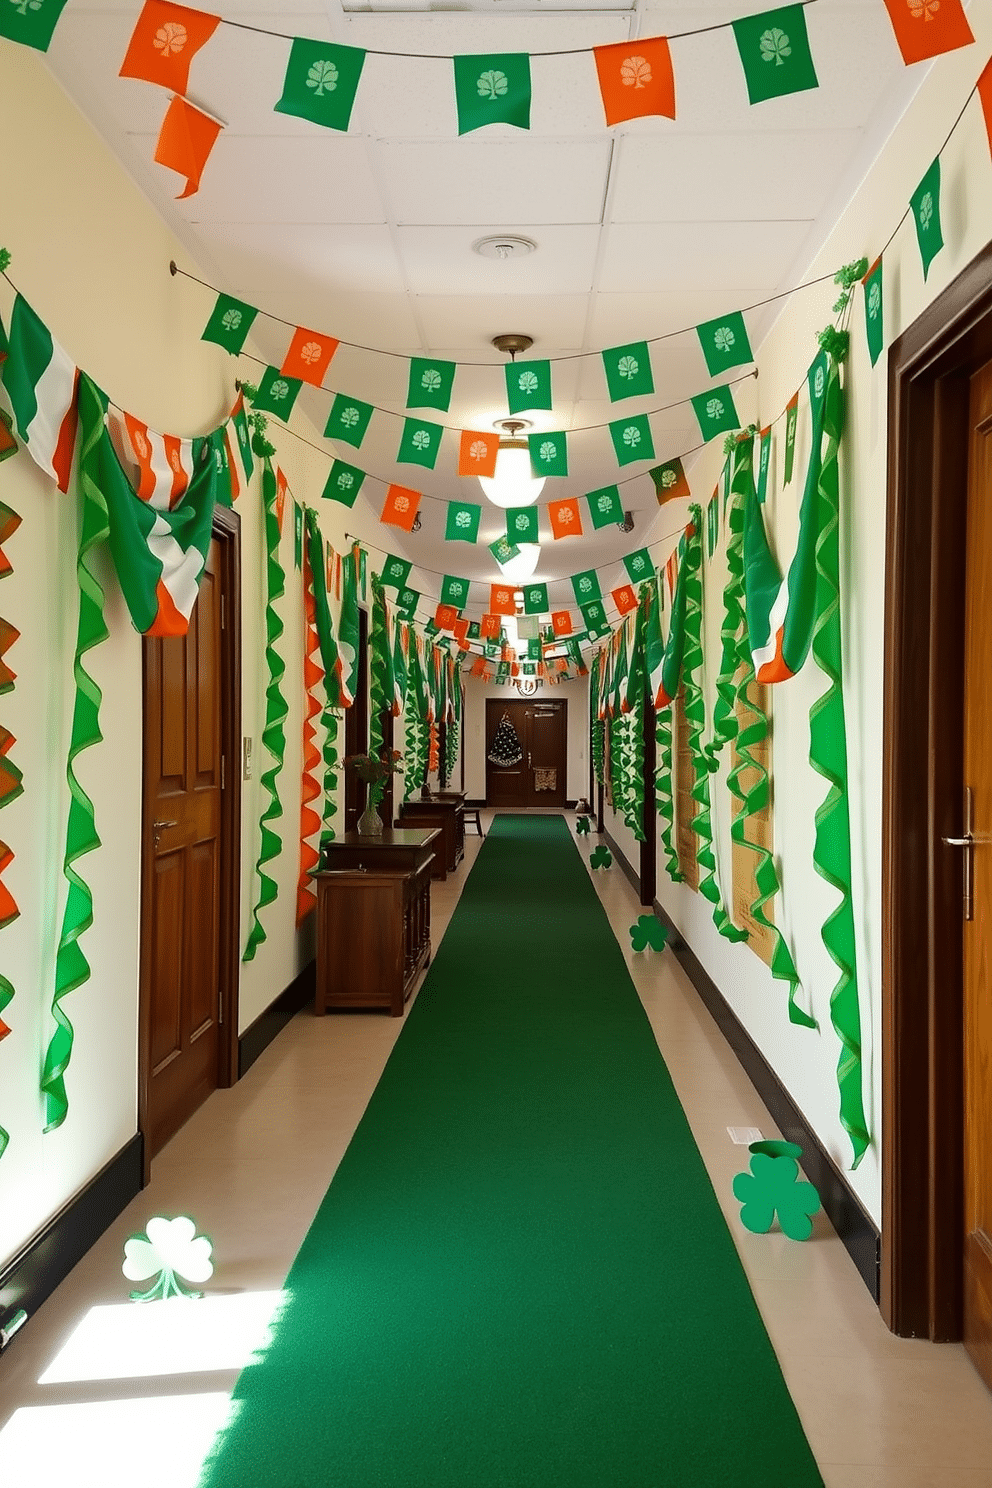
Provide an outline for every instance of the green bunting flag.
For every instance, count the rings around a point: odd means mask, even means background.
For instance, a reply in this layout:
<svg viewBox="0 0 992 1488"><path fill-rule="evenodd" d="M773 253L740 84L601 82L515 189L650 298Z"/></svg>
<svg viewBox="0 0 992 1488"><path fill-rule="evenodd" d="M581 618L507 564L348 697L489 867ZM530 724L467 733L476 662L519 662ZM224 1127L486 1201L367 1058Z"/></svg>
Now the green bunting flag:
<svg viewBox="0 0 992 1488"><path fill-rule="evenodd" d="M528 639L526 643L526 653L528 660L539 661L542 657L542 645L540 639Z"/></svg>
<svg viewBox="0 0 992 1488"><path fill-rule="evenodd" d="M200 338L220 345L232 354L239 354L258 312L256 308L225 294L219 294L213 311Z"/></svg>
<svg viewBox="0 0 992 1488"><path fill-rule="evenodd" d="M507 536L502 536L489 545L489 549L497 563L501 566L520 554L519 549Z"/></svg>
<svg viewBox="0 0 992 1488"><path fill-rule="evenodd" d="M447 575L443 575L440 597L440 603L450 605L461 612L467 602L469 594L469 581L464 578Z"/></svg>
<svg viewBox="0 0 992 1488"><path fill-rule="evenodd" d="M654 385L647 342L639 342L604 350L602 355L611 402L615 402L628 397L654 393Z"/></svg>
<svg viewBox="0 0 992 1488"><path fill-rule="evenodd" d="M420 592L404 586L399 592L397 598L397 608L406 619L411 619L421 597Z"/></svg>
<svg viewBox="0 0 992 1488"><path fill-rule="evenodd" d="M407 419L404 423L404 428L397 456L397 462L414 464L434 469L440 447L443 426L413 419Z"/></svg>
<svg viewBox="0 0 992 1488"><path fill-rule="evenodd" d="M573 592L580 607L594 600L601 600L602 596L600 585L595 570L589 570L577 574L572 577Z"/></svg>
<svg viewBox="0 0 992 1488"><path fill-rule="evenodd" d="M456 367L455 363L446 361L412 358L410 364L409 384L406 407L411 408L431 407L443 411L448 411L451 397Z"/></svg>
<svg viewBox="0 0 992 1488"><path fill-rule="evenodd" d="M760 432L760 443L756 499L759 505L764 505L766 498L770 462L771 440L771 425Z"/></svg>
<svg viewBox="0 0 992 1488"><path fill-rule="evenodd" d="M336 501L350 508L353 506L365 477L364 472L340 460L335 460L332 464L330 472L322 493L324 498Z"/></svg>
<svg viewBox="0 0 992 1488"><path fill-rule="evenodd" d="M659 504L678 497L688 497L691 493L681 459L676 458L651 469L649 473L655 485L657 499Z"/></svg>
<svg viewBox="0 0 992 1488"><path fill-rule="evenodd" d="M598 529L614 523L620 523L625 519L618 486L611 486L589 493L586 497L594 527Z"/></svg>
<svg viewBox="0 0 992 1488"><path fill-rule="evenodd" d="M564 432L534 434L528 435L528 442L532 474L536 477L549 476L566 476L568 472L567 451L567 440Z"/></svg>
<svg viewBox="0 0 992 1488"><path fill-rule="evenodd" d="M525 615L539 615L549 612L547 584L530 584L524 588L523 593Z"/></svg>
<svg viewBox="0 0 992 1488"><path fill-rule="evenodd" d="M256 409L274 413L283 420L287 420L302 386L301 380L282 374L278 368L269 365L265 370L258 386L258 390L252 402Z"/></svg>
<svg viewBox="0 0 992 1488"><path fill-rule="evenodd" d="M471 621L468 626L467 637L470 640L479 640L481 637L481 627L479 621Z"/></svg>
<svg viewBox="0 0 992 1488"><path fill-rule="evenodd" d="M346 442L356 448L361 446L374 410L372 405L344 394L338 394L335 398L324 431L324 437Z"/></svg>
<svg viewBox="0 0 992 1488"><path fill-rule="evenodd" d="M47 51L67 0L13 0L0 10L0 36L43 52Z"/></svg>
<svg viewBox="0 0 992 1488"><path fill-rule="evenodd" d="M609 425L610 432L619 466L623 466L639 460L656 458L649 421L647 415L638 415L616 421Z"/></svg>
<svg viewBox="0 0 992 1488"><path fill-rule="evenodd" d="M605 609L601 600L595 599L579 605L589 632L600 630L608 625Z"/></svg>
<svg viewBox="0 0 992 1488"><path fill-rule="evenodd" d="M794 463L798 416L798 393L793 396L787 406L786 417L785 452L784 485L788 485L792 479Z"/></svg>
<svg viewBox="0 0 992 1488"><path fill-rule="evenodd" d="M701 324L696 327L709 374L715 377L732 368L752 362L753 356L742 313L734 312L728 315Z"/></svg>
<svg viewBox="0 0 992 1488"><path fill-rule="evenodd" d="M274 106L275 111L303 118L331 129L347 131L351 113L366 55L365 50L297 37L293 42L284 82L282 96Z"/></svg>
<svg viewBox="0 0 992 1488"><path fill-rule="evenodd" d="M536 506L508 508L506 512L507 536L510 541L516 544L522 543L535 544L539 542L538 510Z"/></svg>
<svg viewBox="0 0 992 1488"><path fill-rule="evenodd" d="M911 198L911 203L922 262L924 279L926 279L932 260L944 245L940 217L940 186L941 182L940 159L937 155Z"/></svg>
<svg viewBox="0 0 992 1488"><path fill-rule="evenodd" d="M551 361L529 361L525 363L510 363L505 367L508 407L510 413L514 414L532 409L550 410L552 406L551 375Z"/></svg>
<svg viewBox="0 0 992 1488"><path fill-rule="evenodd" d="M867 342L872 366L876 364L884 343L883 316L883 276L882 267L883 259L879 257L863 279L865 302L865 322Z"/></svg>
<svg viewBox="0 0 992 1488"><path fill-rule="evenodd" d="M638 584L649 578L653 577L654 568L648 548L643 548L624 557L623 562L629 577L632 583Z"/></svg>
<svg viewBox="0 0 992 1488"><path fill-rule="evenodd" d="M819 86L810 50L803 5L791 6L746 17L732 23L745 75L750 103L754 104L774 97L815 88Z"/></svg>
<svg viewBox="0 0 992 1488"><path fill-rule="evenodd" d="M694 409L704 441L709 441L720 433L738 429L740 425L730 386L722 386L697 395L690 400Z"/></svg>
<svg viewBox="0 0 992 1488"><path fill-rule="evenodd" d="M459 136L492 123L505 123L524 129L530 128L531 83L530 59L527 53L454 56L453 61Z"/></svg>
<svg viewBox="0 0 992 1488"><path fill-rule="evenodd" d="M384 561L380 580L383 586L395 587L399 591L405 587L412 567L412 562L389 554Z"/></svg>
<svg viewBox="0 0 992 1488"><path fill-rule="evenodd" d="M445 539L449 541L463 541L473 543L477 542L482 510L481 506L460 502L449 502L447 508Z"/></svg>

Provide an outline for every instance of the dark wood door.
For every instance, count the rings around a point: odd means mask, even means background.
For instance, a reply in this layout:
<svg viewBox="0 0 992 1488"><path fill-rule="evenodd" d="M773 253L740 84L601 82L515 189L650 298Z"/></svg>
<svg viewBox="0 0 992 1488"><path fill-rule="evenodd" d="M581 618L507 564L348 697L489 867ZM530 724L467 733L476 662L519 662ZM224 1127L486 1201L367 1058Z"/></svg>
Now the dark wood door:
<svg viewBox="0 0 992 1488"><path fill-rule="evenodd" d="M486 747L487 805L495 808L564 807L566 799L566 764L567 704L565 700L541 701L506 701L491 698L486 700ZM497 729L504 715L508 717L520 743L523 759L512 765L495 765L489 758Z"/></svg>
<svg viewBox="0 0 992 1488"><path fill-rule="evenodd" d="M226 770L224 684L233 687L235 678L222 676L224 645L224 564L217 539L213 540L187 634L182 637L147 637L144 643L144 765L141 1024L141 1122L148 1162L217 1086L228 1081L229 1048L222 1034L230 959L228 941L231 931L224 893L233 865L224 863L223 796Z"/></svg>
<svg viewBox="0 0 992 1488"><path fill-rule="evenodd" d="M966 783L965 831L975 834L975 846L961 849L967 854L964 877L965 897L971 880L973 918L964 920L965 1241L964 1336L967 1349L987 1384L992 1388L992 965L992 751L988 750L992 726L992 618L988 601L992 588L992 363L988 363L971 380L966 595L964 779Z"/></svg>

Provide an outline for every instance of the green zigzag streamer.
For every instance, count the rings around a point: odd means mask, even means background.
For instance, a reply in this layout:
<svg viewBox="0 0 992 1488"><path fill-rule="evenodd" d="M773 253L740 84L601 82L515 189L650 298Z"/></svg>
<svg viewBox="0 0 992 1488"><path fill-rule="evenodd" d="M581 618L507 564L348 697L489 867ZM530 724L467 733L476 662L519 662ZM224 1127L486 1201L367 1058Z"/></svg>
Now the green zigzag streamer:
<svg viewBox="0 0 992 1488"><path fill-rule="evenodd" d="M266 653L269 680L266 691L266 716L261 740L274 762L261 776L260 783L269 798L261 814L259 823L260 847L256 868L259 881L259 891L252 913L253 922L243 956L244 963L254 959L258 946L267 938L259 912L277 899L278 887L276 880L263 870L282 852L282 838L269 824L282 819L283 812L278 793L277 778L283 768L286 745L284 723L289 708L279 686L285 673L285 664L276 650L276 643L283 633L284 626L275 608L275 601L283 597L285 590L285 575L278 558L279 526L276 510L277 482L268 455L263 459L262 486L267 556Z"/></svg>
<svg viewBox="0 0 992 1488"><path fill-rule="evenodd" d="M660 839L666 855L665 869L673 882L684 882L684 877L680 870L678 854L673 844L672 833L674 825L674 802L672 768L672 741L671 710L674 704L668 704L656 712L656 804L659 820Z"/></svg>
<svg viewBox="0 0 992 1488"><path fill-rule="evenodd" d="M732 460L733 464L733 479L730 486L731 504L726 516L728 537L727 542L728 577L723 593L724 610L721 631L721 664L715 687L716 695L713 716L713 735L705 751L715 767L719 754L737 736L739 724L736 709L736 690L735 677L738 664L740 632L745 620L743 593L743 559L742 552L743 518L740 503L741 471L751 446L748 438L729 455L724 468L725 490Z"/></svg>
<svg viewBox="0 0 992 1488"><path fill-rule="evenodd" d="M330 821L338 812L336 796L339 780L336 768L338 762L337 743L339 732L339 716L331 707L325 707L322 718L324 733L322 756L324 767L322 825L320 840L322 846L334 840L336 833Z"/></svg>
<svg viewBox="0 0 992 1488"><path fill-rule="evenodd" d="M840 1100L840 1120L851 1141L854 1154L852 1169L857 1167L870 1143L862 1098L862 1053L851 879L851 854L845 714L842 687L842 649L839 589L839 500L838 451L843 425L844 403L839 360L846 352L845 338L836 335L828 346L828 377L824 414L825 446L818 487L821 503L821 519L816 547L817 585L817 614L812 645L814 659L829 680L827 689L810 709L810 765L829 782L827 794L815 814L816 831L813 855L815 871L840 893L840 903L821 926L821 939L840 973L830 999L831 1020L842 1045L837 1071Z"/></svg>
<svg viewBox="0 0 992 1488"><path fill-rule="evenodd" d="M60 1127L69 1112L65 1076L73 1050L74 1032L63 1006L64 999L90 977L90 967L78 941L94 920L91 890L74 867L83 856L100 847L92 802L77 780L74 766L81 753L102 741L99 720L102 692L82 663L85 655L109 637L104 618L104 593L90 566L92 551L109 537L108 509L99 484L99 451L108 401L87 375L80 373L78 399L80 427L78 477L81 505L81 522L77 562L79 605L76 646L73 667L75 694L66 774L70 795L63 873L69 885L55 961L55 987L51 1009L56 1026L46 1051L40 1084L46 1103L46 1133Z"/></svg>
<svg viewBox="0 0 992 1488"><path fill-rule="evenodd" d="M636 840L642 842L646 840L643 826L644 806L644 695L645 691L644 604L639 603L636 614L626 689L629 709L625 716L628 739L627 755L628 783L626 821Z"/></svg>
<svg viewBox="0 0 992 1488"><path fill-rule="evenodd" d="M691 827L699 839L696 859L703 870L699 883L699 891L713 906L713 920L720 934L735 942L747 940L747 932L736 927L727 914L717 882L711 818L710 775L717 765L704 748L705 706L702 689L698 676L703 660L701 638L702 616L702 592L700 575L702 554L702 524L700 507L694 504L690 509L694 530L686 545L684 558L686 593L685 640L683 664L686 715L689 726L689 740L694 770L694 781L691 793L697 808Z"/></svg>
<svg viewBox="0 0 992 1488"><path fill-rule="evenodd" d="M369 693L369 753L378 759L385 744L382 726L382 714L391 709L392 699L391 670L389 663L389 649L387 620L384 593L381 583L373 576L372 583L372 607L369 643L370 670Z"/></svg>

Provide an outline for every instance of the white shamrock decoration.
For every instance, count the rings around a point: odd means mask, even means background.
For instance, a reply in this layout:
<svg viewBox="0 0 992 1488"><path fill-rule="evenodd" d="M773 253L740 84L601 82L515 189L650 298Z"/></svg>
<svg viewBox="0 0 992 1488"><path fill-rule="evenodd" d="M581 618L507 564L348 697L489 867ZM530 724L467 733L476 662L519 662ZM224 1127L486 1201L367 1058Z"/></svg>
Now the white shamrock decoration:
<svg viewBox="0 0 992 1488"><path fill-rule="evenodd" d="M643 56L632 56L625 59L620 68L621 80L624 85L638 88L642 88L652 81L652 74L650 64Z"/></svg>
<svg viewBox="0 0 992 1488"><path fill-rule="evenodd" d="M582 576L579 581L579 588L581 592L586 593L592 591L592 582L588 576Z"/></svg>
<svg viewBox="0 0 992 1488"><path fill-rule="evenodd" d="M231 331L237 330L240 326L243 316L240 310L232 307L227 310L222 317L222 325L226 330Z"/></svg>
<svg viewBox="0 0 992 1488"><path fill-rule="evenodd" d="M571 507L565 506L558 509L557 522L561 525L567 525L573 522L574 518L574 513Z"/></svg>
<svg viewBox="0 0 992 1488"><path fill-rule="evenodd" d="M735 343L735 336L731 328L727 326L721 326L714 332L714 343L717 349L721 351L728 351Z"/></svg>
<svg viewBox="0 0 992 1488"><path fill-rule="evenodd" d="M716 419L722 417L724 410L724 406L721 398L713 397L708 400L705 406L705 410L709 418Z"/></svg>
<svg viewBox="0 0 992 1488"><path fill-rule="evenodd" d="M645 567L645 562L642 556L638 554L632 557L630 561L630 567L639 573Z"/></svg>
<svg viewBox="0 0 992 1488"><path fill-rule="evenodd" d="M421 450L427 449L430 445L431 440L430 435L427 431L420 429L413 434L412 441L414 448Z"/></svg>
<svg viewBox="0 0 992 1488"><path fill-rule="evenodd" d="M532 604L540 604L543 597L541 590L537 589L532 589L528 595L529 602Z"/></svg>
<svg viewBox="0 0 992 1488"><path fill-rule="evenodd" d="M521 392L532 393L536 391L538 387L538 379L535 373L531 371L523 371L518 378L518 386Z"/></svg>
<svg viewBox="0 0 992 1488"><path fill-rule="evenodd" d="M398 562L394 561L387 565L386 573L391 577L396 577L400 576L402 566Z"/></svg>
<svg viewBox="0 0 992 1488"><path fill-rule="evenodd" d="M661 478L661 485L667 489L673 487L677 481L676 473L670 468L666 468L663 472Z"/></svg>
<svg viewBox="0 0 992 1488"><path fill-rule="evenodd" d="M605 494L599 496L597 503L598 510L602 513L608 512L612 506L612 498Z"/></svg>
<svg viewBox="0 0 992 1488"><path fill-rule="evenodd" d="M939 9L939 0L907 0L908 7L912 16L917 19L924 19L927 23Z"/></svg>
<svg viewBox="0 0 992 1488"><path fill-rule="evenodd" d="M509 590L500 588L495 590L495 597L498 604L505 604L509 602L511 597Z"/></svg>
<svg viewBox="0 0 992 1488"><path fill-rule="evenodd" d="M409 510L410 502L408 497L401 495L394 498L394 509L398 512L404 513ZM397 573L398 569L393 569L392 572Z"/></svg>
<svg viewBox="0 0 992 1488"><path fill-rule="evenodd" d="M469 455L472 460L479 462L483 461L486 457L488 452L488 447L485 441L477 440L470 445L469 451Z"/></svg>
<svg viewBox="0 0 992 1488"><path fill-rule="evenodd" d="M760 54L764 62L774 62L776 66L783 66L785 58L792 54L790 38L784 31L776 26L762 33L759 42Z"/></svg>
<svg viewBox="0 0 992 1488"><path fill-rule="evenodd" d="M211 1258L212 1243L206 1236L196 1236L196 1226L191 1218L180 1216L172 1220L155 1216L147 1223L145 1236L132 1236L124 1244L123 1275L130 1281L141 1282L158 1275L154 1285L146 1292L131 1292L132 1300L147 1301L175 1296L197 1297L202 1295L185 1286L182 1282L203 1283L212 1276L214 1268Z"/></svg>
<svg viewBox="0 0 992 1488"><path fill-rule="evenodd" d="M459 528L463 529L468 528L471 524L471 517L469 513L465 511L460 511L456 514L455 525Z"/></svg>
<svg viewBox="0 0 992 1488"><path fill-rule="evenodd" d="M423 372L421 379L421 385L423 389L430 391L437 391L441 386L441 377L439 372L435 369L428 369Z"/></svg>
<svg viewBox="0 0 992 1488"><path fill-rule="evenodd" d="M166 57L177 54L183 50L188 40L188 34L184 25L177 22L167 22L158 29L153 39L153 46L160 51ZM25 4L20 4L19 9L21 14L25 14ZM37 9L41 8L40 4L32 4L30 9Z"/></svg>
<svg viewBox="0 0 992 1488"><path fill-rule="evenodd" d="M503 71L495 70L488 70L477 79L477 89L479 96L494 101L499 97L505 96L508 91L508 79Z"/></svg>
<svg viewBox="0 0 992 1488"><path fill-rule="evenodd" d="M287 398L289 393L289 386L287 382L281 379L277 379L272 384L270 390L270 395L273 400L277 401L281 401Z"/></svg>
<svg viewBox="0 0 992 1488"><path fill-rule="evenodd" d="M322 345L317 341L312 340L305 343L300 352L301 360L305 362L309 365L313 365L320 359L322 352Z"/></svg>
<svg viewBox="0 0 992 1488"><path fill-rule="evenodd" d="M539 451L539 458L545 462L551 462L556 458L557 450L555 442L550 440L545 440L541 445Z"/></svg>
<svg viewBox="0 0 992 1488"><path fill-rule="evenodd" d="M876 319L880 313L881 307L881 290L877 280L870 285L868 300L868 312L871 319Z"/></svg>
<svg viewBox="0 0 992 1488"><path fill-rule="evenodd" d="M641 432L637 426L631 425L623 430L622 438L624 444L631 448L635 448L641 441Z"/></svg>
<svg viewBox="0 0 992 1488"><path fill-rule="evenodd" d="M350 472L344 471L339 474L336 484L340 490L350 490L354 484L354 477Z"/></svg>
<svg viewBox="0 0 992 1488"><path fill-rule="evenodd" d="M924 195L920 203L919 212L919 219L922 230L927 231L933 217L934 207L932 193L928 191Z"/></svg>
<svg viewBox="0 0 992 1488"><path fill-rule="evenodd" d="M353 406L349 406L342 410L340 418L340 423L346 428L352 428L356 426L360 417L359 410Z"/></svg>
<svg viewBox="0 0 992 1488"><path fill-rule="evenodd" d="M815 396L818 398L822 396L825 384L825 378L822 366L817 369L814 381Z"/></svg>
<svg viewBox="0 0 992 1488"><path fill-rule="evenodd" d="M622 377L629 380L636 376L639 370L639 364L636 358L630 355L625 355L619 359L617 366L618 374Z"/></svg>
<svg viewBox="0 0 992 1488"><path fill-rule="evenodd" d="M339 75L336 65L328 59L315 61L309 69L306 81L306 86L315 90L315 96L319 97L336 89Z"/></svg>
<svg viewBox="0 0 992 1488"><path fill-rule="evenodd" d="M516 516L514 524L517 531L525 531L529 526L529 519L526 515L521 513Z"/></svg>

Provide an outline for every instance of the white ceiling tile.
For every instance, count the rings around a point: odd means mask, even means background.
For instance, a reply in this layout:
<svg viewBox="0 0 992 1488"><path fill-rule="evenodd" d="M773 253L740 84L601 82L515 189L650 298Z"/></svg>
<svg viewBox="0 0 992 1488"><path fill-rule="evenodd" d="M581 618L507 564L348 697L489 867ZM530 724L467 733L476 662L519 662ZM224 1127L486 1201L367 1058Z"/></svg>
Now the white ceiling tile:
<svg viewBox="0 0 992 1488"><path fill-rule="evenodd" d="M205 222L197 230L216 261L225 264L230 281L245 288L263 286L282 278L301 279L332 292L401 293L404 287L389 228L380 226L314 225L299 224L288 229L277 223Z"/></svg>
<svg viewBox="0 0 992 1488"><path fill-rule="evenodd" d="M498 302L486 296L420 295L413 302L428 345L435 347L458 345L465 349L465 359L480 360L486 358L502 364L504 355L491 346L493 336L510 332L528 334L534 338L533 356L557 354L582 347L588 304L587 295L500 295Z"/></svg>
<svg viewBox="0 0 992 1488"><path fill-rule="evenodd" d="M662 225L619 224L608 229L597 287L606 291L651 291L678 286L699 289L725 281L754 290L773 289L801 247L809 231L810 222L766 222L667 223Z"/></svg>
<svg viewBox="0 0 992 1488"><path fill-rule="evenodd" d="M395 233L410 290L415 294L456 293L486 295L556 293L587 293L592 287L600 229L596 226L535 226L524 223L486 224L469 227L400 226ZM499 232L510 232L535 239L539 250L523 258L497 262L472 252L472 244L480 238Z"/></svg>
<svg viewBox="0 0 992 1488"><path fill-rule="evenodd" d="M735 287L701 288L681 288L638 293L616 292L599 292L591 305L587 335L589 346L600 348L636 340L665 336L692 327L726 312L746 306L755 296L754 291Z"/></svg>

